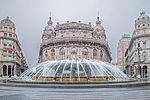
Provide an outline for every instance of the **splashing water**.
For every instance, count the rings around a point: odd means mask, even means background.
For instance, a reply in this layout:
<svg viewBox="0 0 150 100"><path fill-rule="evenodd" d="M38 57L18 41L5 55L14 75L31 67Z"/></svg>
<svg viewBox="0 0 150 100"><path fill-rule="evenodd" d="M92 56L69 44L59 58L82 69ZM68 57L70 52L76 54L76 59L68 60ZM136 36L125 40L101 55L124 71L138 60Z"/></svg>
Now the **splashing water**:
<svg viewBox="0 0 150 100"><path fill-rule="evenodd" d="M29 69L23 73L21 74L21 78L24 79L32 81L32 80L52 81L115 81L128 80L129 78L121 71L115 66L110 64L109 63L95 60L58 60L54 61L48 61L41 63L36 66Z"/></svg>

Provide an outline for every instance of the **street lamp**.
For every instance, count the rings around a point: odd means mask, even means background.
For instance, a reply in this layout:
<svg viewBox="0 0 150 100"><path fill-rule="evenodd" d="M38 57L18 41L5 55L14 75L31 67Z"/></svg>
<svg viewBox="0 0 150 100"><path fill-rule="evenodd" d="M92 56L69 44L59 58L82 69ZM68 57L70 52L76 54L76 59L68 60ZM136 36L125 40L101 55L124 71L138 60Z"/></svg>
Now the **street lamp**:
<svg viewBox="0 0 150 100"><path fill-rule="evenodd" d="M138 76L136 77L141 78L141 73L140 60L140 49L139 45L137 49L138 53Z"/></svg>

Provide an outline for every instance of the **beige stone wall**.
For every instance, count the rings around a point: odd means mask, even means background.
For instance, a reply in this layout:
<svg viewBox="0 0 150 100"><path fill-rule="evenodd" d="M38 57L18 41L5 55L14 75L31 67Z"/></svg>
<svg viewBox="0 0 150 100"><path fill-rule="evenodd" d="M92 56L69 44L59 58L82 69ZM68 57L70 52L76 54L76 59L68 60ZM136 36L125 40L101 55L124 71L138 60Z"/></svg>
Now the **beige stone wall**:
<svg viewBox="0 0 150 100"><path fill-rule="evenodd" d="M80 47L76 46L75 48L76 48L77 53L75 58L72 58L71 51L72 48L74 48L74 46L63 46L59 47L52 47L48 49L45 48L43 51L42 62L50 60L60 60L68 59L72 60L72 59L76 60L80 60L84 59L82 56L83 55L82 52L83 48L87 48L88 52L87 58L86 59L92 59L101 60L103 61L110 62L110 61L106 52L105 49L100 48L96 47L85 47L87 46ZM63 48L65 49L65 54L63 59L62 56L60 54L60 49ZM54 59L52 59L51 53L51 49L54 49L55 51L55 55ZM96 49L97 51L97 55L95 59L93 55L93 50ZM100 56L101 55L100 53L101 49L103 50L102 54L103 53L102 59ZM46 55L45 51L46 52L47 50L47 57Z"/></svg>
<svg viewBox="0 0 150 100"><path fill-rule="evenodd" d="M11 67L10 74L14 73L15 68L12 66L15 66L15 62L17 66L16 67L16 74L20 75L22 66L24 66L24 57L21 50L21 46L18 39L16 34L15 31L16 29L14 24L7 16L7 18L1 21L0 24L0 75L3 75L3 66L6 65L6 76L8 76L8 66L10 66ZM11 69L14 68L13 70ZM6 59L5 57L6 55Z"/></svg>
<svg viewBox="0 0 150 100"><path fill-rule="evenodd" d="M96 26L94 27L89 23L90 24L85 24L78 22L68 22L64 24L61 24L57 23L56 27L52 27L52 22L50 19L48 23L51 23L51 24L49 24L45 27L44 32L42 38L42 42L40 50L39 61L40 62L42 62L50 60L62 60L67 59L72 60L72 59L76 60L80 60L84 59L83 56L83 48L87 48L88 55L87 55L86 59L93 59L100 60L108 62L111 62L111 55L109 47L107 42L104 28L101 26L101 22L99 21L100 20L96 21ZM72 48L76 48L76 54L75 58L72 58L71 50ZM51 56L51 50L54 49L55 49L55 56L53 59ZM60 49L63 48L65 49L65 54L63 57L61 54ZM96 49L97 51L97 56L93 57L93 50ZM101 53L101 49L102 51L102 57L100 57ZM86 52L85 53L86 55Z"/></svg>

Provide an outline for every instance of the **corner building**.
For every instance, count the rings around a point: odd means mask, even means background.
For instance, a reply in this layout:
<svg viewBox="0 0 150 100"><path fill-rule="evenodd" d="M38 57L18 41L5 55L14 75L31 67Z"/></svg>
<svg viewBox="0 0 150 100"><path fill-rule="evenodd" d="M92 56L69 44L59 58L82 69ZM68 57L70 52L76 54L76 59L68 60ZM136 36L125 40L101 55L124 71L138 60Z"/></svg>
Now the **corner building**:
<svg viewBox="0 0 150 100"><path fill-rule="evenodd" d="M17 37L15 25L9 18L8 16L6 19L1 20L0 25L0 76L8 76L12 75L10 76L18 75L18 76L28 68L27 65L26 60L23 54L21 47L21 45Z"/></svg>
<svg viewBox="0 0 150 100"><path fill-rule="evenodd" d="M140 16L135 20L135 28L133 33L132 36L129 46L126 52L126 71L127 73L132 75L133 76L137 77L137 76L142 78L149 77L150 77L150 18L149 16L144 13L146 12L141 12Z"/></svg>
<svg viewBox="0 0 150 100"><path fill-rule="evenodd" d="M111 55L109 46L107 41L106 40L105 30L104 29L101 24L101 21L99 21L99 17L97 18L96 25L95 27L92 27L91 23L87 24L81 23L80 21L78 22L71 22L67 21L67 23L63 24L59 24L58 22L55 28L53 25L53 23L50 16L48 23L48 24L45 28L42 37L42 42L40 46L39 61L40 62L44 62L50 60L63 60L67 59L72 60L76 60L89 59L87 60L94 59L99 60L107 62L111 62Z"/></svg>

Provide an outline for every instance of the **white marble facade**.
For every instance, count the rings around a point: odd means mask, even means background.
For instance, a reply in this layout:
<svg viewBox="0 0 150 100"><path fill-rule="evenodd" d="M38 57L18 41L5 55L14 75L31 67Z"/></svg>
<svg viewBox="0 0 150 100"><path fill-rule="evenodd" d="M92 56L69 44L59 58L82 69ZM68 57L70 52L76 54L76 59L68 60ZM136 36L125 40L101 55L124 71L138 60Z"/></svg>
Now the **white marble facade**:
<svg viewBox="0 0 150 100"><path fill-rule="evenodd" d="M132 38L129 45L128 52L126 55L126 69L127 73L132 75L133 76L137 77L141 78L140 77L144 78L148 76L149 78L150 74L150 18L149 16L144 13L146 12L141 12L140 16L135 20L135 27L134 31L132 35Z"/></svg>

